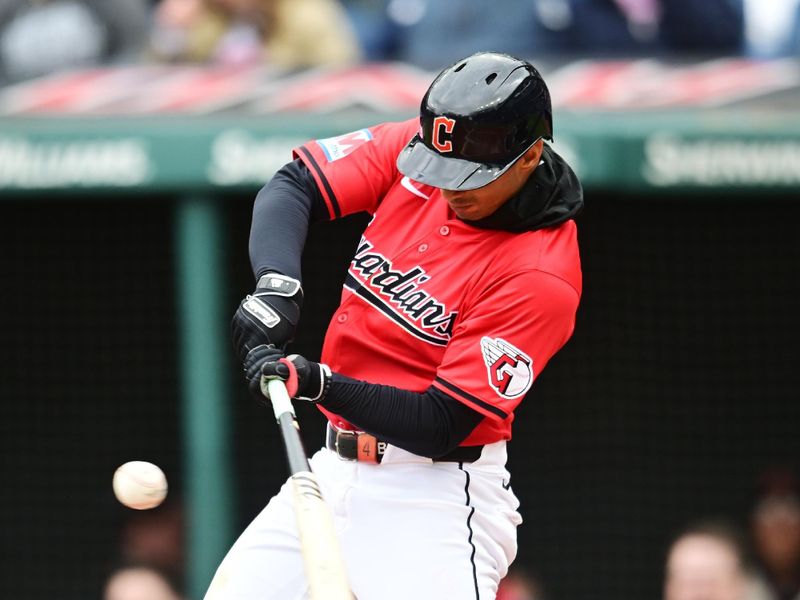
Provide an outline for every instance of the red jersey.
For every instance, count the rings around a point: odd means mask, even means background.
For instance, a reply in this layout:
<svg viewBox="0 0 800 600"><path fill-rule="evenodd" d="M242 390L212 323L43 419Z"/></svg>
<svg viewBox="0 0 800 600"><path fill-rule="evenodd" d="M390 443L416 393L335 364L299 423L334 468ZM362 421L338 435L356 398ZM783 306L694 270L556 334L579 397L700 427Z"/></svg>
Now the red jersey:
<svg viewBox="0 0 800 600"><path fill-rule="evenodd" d="M361 239L346 276L340 304L327 330L321 359L335 371L355 379L421 392L432 385L485 416L462 445L480 445L510 438L514 411L548 361L571 336L581 291L581 275L575 222L570 220L554 227L520 233L476 228L457 218L437 189L402 177L395 164L398 154L418 130L417 118L401 123L387 123L338 137L309 142L293 151L312 172L332 218L364 211L374 215ZM338 427L353 428L335 414L322 410Z"/></svg>

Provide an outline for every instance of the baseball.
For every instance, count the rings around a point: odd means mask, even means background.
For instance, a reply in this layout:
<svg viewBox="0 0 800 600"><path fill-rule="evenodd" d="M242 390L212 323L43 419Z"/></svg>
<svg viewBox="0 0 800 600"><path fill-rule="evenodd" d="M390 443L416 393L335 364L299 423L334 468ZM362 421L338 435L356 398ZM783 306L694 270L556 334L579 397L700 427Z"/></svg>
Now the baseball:
<svg viewBox="0 0 800 600"><path fill-rule="evenodd" d="M130 461L120 466L114 474L112 483L114 493L119 502L130 508L140 510L151 509L161 504L167 494L168 486L165 474L159 467L151 463L143 461Z"/></svg>

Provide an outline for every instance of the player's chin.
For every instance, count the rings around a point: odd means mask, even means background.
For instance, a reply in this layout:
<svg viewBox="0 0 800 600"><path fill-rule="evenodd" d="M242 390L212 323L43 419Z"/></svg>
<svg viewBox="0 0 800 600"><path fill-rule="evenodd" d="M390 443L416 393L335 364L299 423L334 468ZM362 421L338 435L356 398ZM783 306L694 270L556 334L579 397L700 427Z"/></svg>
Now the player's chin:
<svg viewBox="0 0 800 600"><path fill-rule="evenodd" d="M478 207L474 205L457 205L455 206L451 205L451 208L458 218L465 221L472 221L477 220L483 217L483 211Z"/></svg>
<svg viewBox="0 0 800 600"><path fill-rule="evenodd" d="M469 202L454 200L449 200L448 203L451 209L461 220L472 220L476 219L477 208L473 203Z"/></svg>

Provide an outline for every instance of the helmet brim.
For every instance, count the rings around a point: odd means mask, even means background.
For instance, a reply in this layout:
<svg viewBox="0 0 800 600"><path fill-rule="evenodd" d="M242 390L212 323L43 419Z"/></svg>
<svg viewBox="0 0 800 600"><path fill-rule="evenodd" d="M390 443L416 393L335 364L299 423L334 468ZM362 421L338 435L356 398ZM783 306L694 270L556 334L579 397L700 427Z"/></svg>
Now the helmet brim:
<svg viewBox="0 0 800 600"><path fill-rule="evenodd" d="M494 165L475 162L457 158L443 156L425 145L420 136L416 135L401 152L397 159L398 170L404 175L415 181L441 189L452 190L470 190L480 188L492 182L508 170L513 163L513 160L506 165Z"/></svg>

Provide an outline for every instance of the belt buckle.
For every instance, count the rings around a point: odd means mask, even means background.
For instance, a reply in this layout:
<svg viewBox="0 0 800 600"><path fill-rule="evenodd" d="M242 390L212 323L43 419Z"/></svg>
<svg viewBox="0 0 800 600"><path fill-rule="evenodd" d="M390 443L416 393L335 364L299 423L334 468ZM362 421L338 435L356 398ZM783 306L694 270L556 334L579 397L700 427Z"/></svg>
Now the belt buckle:
<svg viewBox="0 0 800 600"><path fill-rule="evenodd" d="M357 454L356 454L358 435L356 432L347 430L337 429L335 431L335 450L338 456L343 459L353 461L357 460ZM344 449L350 450L350 455L344 454L342 453L347 451Z"/></svg>
<svg viewBox="0 0 800 600"><path fill-rule="evenodd" d="M353 461L366 462L377 464L381 463L386 444L377 440L373 435L361 432L337 429L335 431L334 450L341 459Z"/></svg>

